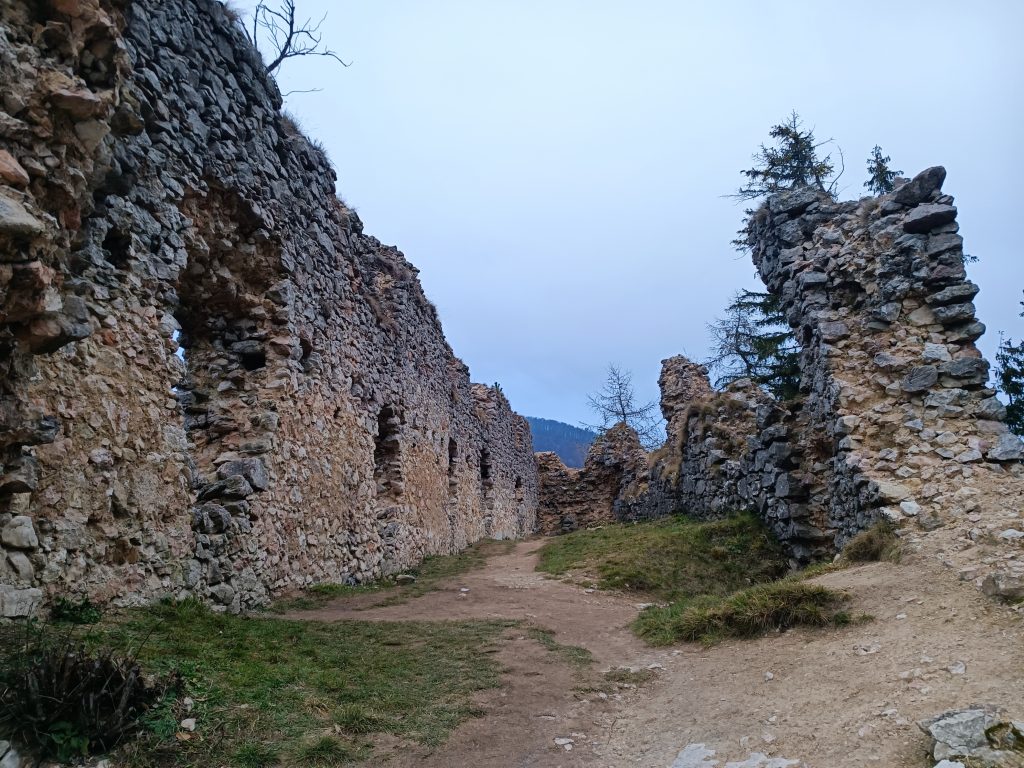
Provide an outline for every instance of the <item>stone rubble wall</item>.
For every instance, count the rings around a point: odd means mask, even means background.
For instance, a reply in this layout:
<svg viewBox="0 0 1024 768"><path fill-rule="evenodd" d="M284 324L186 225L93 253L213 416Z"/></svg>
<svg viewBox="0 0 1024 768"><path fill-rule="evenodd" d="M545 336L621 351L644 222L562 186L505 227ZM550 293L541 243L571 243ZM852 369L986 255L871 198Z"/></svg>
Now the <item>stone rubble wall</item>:
<svg viewBox="0 0 1024 768"><path fill-rule="evenodd" d="M965 509L965 497L1020 490L1024 444L1003 424L1004 408L987 385L989 366L974 343L986 329L976 318L973 300L979 288L968 280L953 198L941 192L945 169L929 168L888 195L851 202L837 202L809 188L774 196L752 216L748 240L755 265L769 290L782 298L787 317L801 344L800 443L812 464L804 467L814 525L834 535L837 547L882 516L897 520L914 517L925 527L937 526Z"/></svg>
<svg viewBox="0 0 1024 768"><path fill-rule="evenodd" d="M26 615L48 596L73 594L126 603L167 595L199 594L232 611L259 604L278 591L320 581L362 582L412 566L427 554L455 552L481 537L520 537L534 528L538 487L529 429L498 389L471 384L466 366L454 356L412 267L399 251L363 234L359 217L334 195L335 175L322 151L308 141L281 110L281 96L233 16L216 0L51 0L0 5L0 79L6 84L0 117L0 616Z"/></svg>
<svg viewBox="0 0 1024 768"><path fill-rule="evenodd" d="M536 453L540 484L540 498L537 516L537 530L545 534L564 533L622 519L631 498L645 493L648 470L647 457L635 430L620 422L594 440L590 448L583 467L579 469L568 469L555 452Z"/></svg>
<svg viewBox="0 0 1024 768"><path fill-rule="evenodd" d="M617 483L623 490L611 505L616 519L642 519L680 512L705 520L743 509L758 513L800 563L829 555L882 517L900 523L913 519L927 531L961 518L990 526L972 536L1019 519L1024 501L1024 445L1004 424L1005 409L987 385L989 366L974 343L984 330L971 303L979 288L968 280L953 199L941 191L945 170L931 167L885 196L838 203L822 191L805 188L775 195L750 216L747 244L767 289L779 297L801 346L799 396L782 404L744 380L714 393L704 368L680 356L664 360L660 381L668 441L649 457L650 472ZM1007 585L1024 579L1024 566L1012 557L1013 566L1000 576ZM545 507L558 507L558 497L545 487L549 475L541 473ZM1018 540L1013 527L1004 538Z"/></svg>

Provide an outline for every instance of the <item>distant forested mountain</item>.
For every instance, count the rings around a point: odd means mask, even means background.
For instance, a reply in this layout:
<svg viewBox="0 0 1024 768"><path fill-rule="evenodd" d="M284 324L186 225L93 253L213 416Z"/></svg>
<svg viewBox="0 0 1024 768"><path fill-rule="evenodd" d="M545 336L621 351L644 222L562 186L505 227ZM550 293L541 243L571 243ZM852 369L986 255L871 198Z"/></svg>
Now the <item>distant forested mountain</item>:
<svg viewBox="0 0 1024 768"><path fill-rule="evenodd" d="M554 451L568 467L582 467L590 445L597 436L594 432L557 421L534 417L526 417L530 424L533 440L534 451Z"/></svg>

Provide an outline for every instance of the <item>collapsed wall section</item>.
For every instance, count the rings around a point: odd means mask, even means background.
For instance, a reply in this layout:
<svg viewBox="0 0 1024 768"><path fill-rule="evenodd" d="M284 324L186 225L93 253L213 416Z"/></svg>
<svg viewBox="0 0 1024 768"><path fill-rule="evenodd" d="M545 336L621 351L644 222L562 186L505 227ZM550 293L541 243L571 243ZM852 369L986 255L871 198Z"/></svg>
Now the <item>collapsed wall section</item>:
<svg viewBox="0 0 1024 768"><path fill-rule="evenodd" d="M554 452L544 452L536 454L540 485L540 498L537 516L537 530L544 534L563 533L625 518L630 500L645 493L648 473L647 455L640 443L636 430L620 422L595 439L589 450L583 467L579 469L567 468Z"/></svg>
<svg viewBox="0 0 1024 768"><path fill-rule="evenodd" d="M0 79L11 84L0 110L0 365L0 439L4 453L0 498L0 613L24 616L47 594L87 593L95 599L142 600L165 594L199 594L233 611L265 601L269 593L315 581L365 581L414 565L426 554L454 552L483 537L519 537L534 527L537 478L528 426L498 390L471 384L466 366L454 356L412 267L399 252L362 233L362 222L334 193L335 176L322 151L310 144L280 110L281 97L236 21L216 0L137 0L130 4L63 0L40 4L8 3L0 11Z"/></svg>
<svg viewBox="0 0 1024 768"><path fill-rule="evenodd" d="M772 197L750 220L748 240L756 267L769 290L779 297L801 345L801 444L816 457L815 485L822 489L816 500L817 522L834 532L837 546L881 516L897 519L914 516L925 526L936 526L961 506L965 486L979 493L995 492L999 485L1018 487L1024 446L1003 424L1004 408L987 385L989 366L974 343L986 328L976 320L973 299L979 288L967 279L953 198L940 191L946 172L938 167L927 170L889 194L856 202L834 202L825 194L807 187Z"/></svg>
<svg viewBox="0 0 1024 768"><path fill-rule="evenodd" d="M650 472L626 484L611 505L617 519L643 519L677 512L710 519L742 509L758 513L800 563L829 555L879 519L914 520L927 531L969 514L979 521L1016 519L1024 499L1024 445L1004 424L1005 409L988 383L989 366L974 343L986 328L974 317L977 286L968 280L953 199L941 191L945 170L931 167L885 196L838 203L823 191L805 187L773 196L748 220L747 244L767 289L778 298L800 345L800 388L797 397L781 403L745 379L713 392L703 367L679 356L664 361L660 381L668 441L649 457ZM542 496L547 495L547 473L542 472Z"/></svg>

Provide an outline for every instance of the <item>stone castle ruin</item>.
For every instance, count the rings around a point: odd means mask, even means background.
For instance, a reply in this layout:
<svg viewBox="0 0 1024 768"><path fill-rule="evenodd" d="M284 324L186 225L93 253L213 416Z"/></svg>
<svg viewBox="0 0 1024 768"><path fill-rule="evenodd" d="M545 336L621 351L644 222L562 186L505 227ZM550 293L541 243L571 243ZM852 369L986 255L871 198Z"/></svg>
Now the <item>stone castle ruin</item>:
<svg viewBox="0 0 1024 768"><path fill-rule="evenodd" d="M708 518L745 508L759 513L801 563L830 554L880 517L916 520L926 528L1022 494L1022 444L1002 424L1003 408L987 385L988 365L973 343L985 329L976 319L951 197L941 192L944 170L932 167L884 197L839 203L809 187L771 197L748 222L749 249L768 290L781 299L802 348L800 396L780 403L747 381L714 392L702 367L678 356L665 361L660 383L669 441L649 456L627 428L615 428L596 443L583 470L567 470L553 454L534 458L529 428L498 389L475 384L449 346L414 269L398 251L363 233L359 217L334 194L335 175L326 158L281 111L281 96L234 17L216 0L10 0L0 10L0 271L0 617L25 617L59 594L128 603L194 594L232 612L260 604L276 593L318 581L361 583L415 565L427 554L456 552L478 539L564 531L612 519L641 519L681 511Z"/></svg>
<svg viewBox="0 0 1024 768"><path fill-rule="evenodd" d="M946 171L938 167L926 170L888 195L854 202L835 202L826 194L809 187L775 195L756 211L749 222L747 244L767 289L780 298L801 346L799 396L791 402L778 402L748 381L737 381L720 392L711 391L706 370L680 356L664 361L660 384L669 441L649 458L646 477L631 473L624 491L600 506L599 519L636 519L682 511L697 517L715 517L741 509L757 511L801 563L833 553L855 534L883 517L896 522L915 520L925 531L981 509L1011 507L1024 497L1024 444L1003 424L1004 408L987 385L989 367L974 343L984 332L972 302L979 288L967 279L953 198L940 190ZM564 506L547 491L552 470L541 473L541 525L546 527ZM579 482L594 482L594 473L584 467ZM614 477L605 480L608 489L622 483Z"/></svg>
<svg viewBox="0 0 1024 768"><path fill-rule="evenodd" d="M331 165L281 111L281 97L240 27L215 0L51 0L5 2L0 9L0 79L5 85L0 112L0 544L0 615L25 616L45 597L73 594L132 602L164 595L196 594L234 611L264 602L271 593L317 581L362 582L412 566L428 554L455 552L483 537L519 537L534 529L538 482L528 426L497 389L471 384L466 366L454 356L412 267L398 251L363 233L359 217L336 197Z"/></svg>

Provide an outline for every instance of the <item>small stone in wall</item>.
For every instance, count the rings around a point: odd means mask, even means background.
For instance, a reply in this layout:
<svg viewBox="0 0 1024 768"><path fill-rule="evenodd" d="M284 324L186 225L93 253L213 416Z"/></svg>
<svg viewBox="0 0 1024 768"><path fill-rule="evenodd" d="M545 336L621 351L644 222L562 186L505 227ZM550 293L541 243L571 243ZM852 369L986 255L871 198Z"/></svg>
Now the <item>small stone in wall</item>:
<svg viewBox="0 0 1024 768"><path fill-rule="evenodd" d="M996 461L1014 461L1024 459L1024 443L1020 438L1013 434L1005 431L997 440L995 445L988 451L987 458Z"/></svg>
<svg viewBox="0 0 1024 768"><path fill-rule="evenodd" d="M11 519L0 532L0 541L5 546L16 549L35 549L38 545L38 540L31 518L20 514Z"/></svg>
<svg viewBox="0 0 1024 768"><path fill-rule="evenodd" d="M43 230L43 224L28 212L21 203L5 195L0 194L0 232L11 235L28 236L40 234Z"/></svg>

